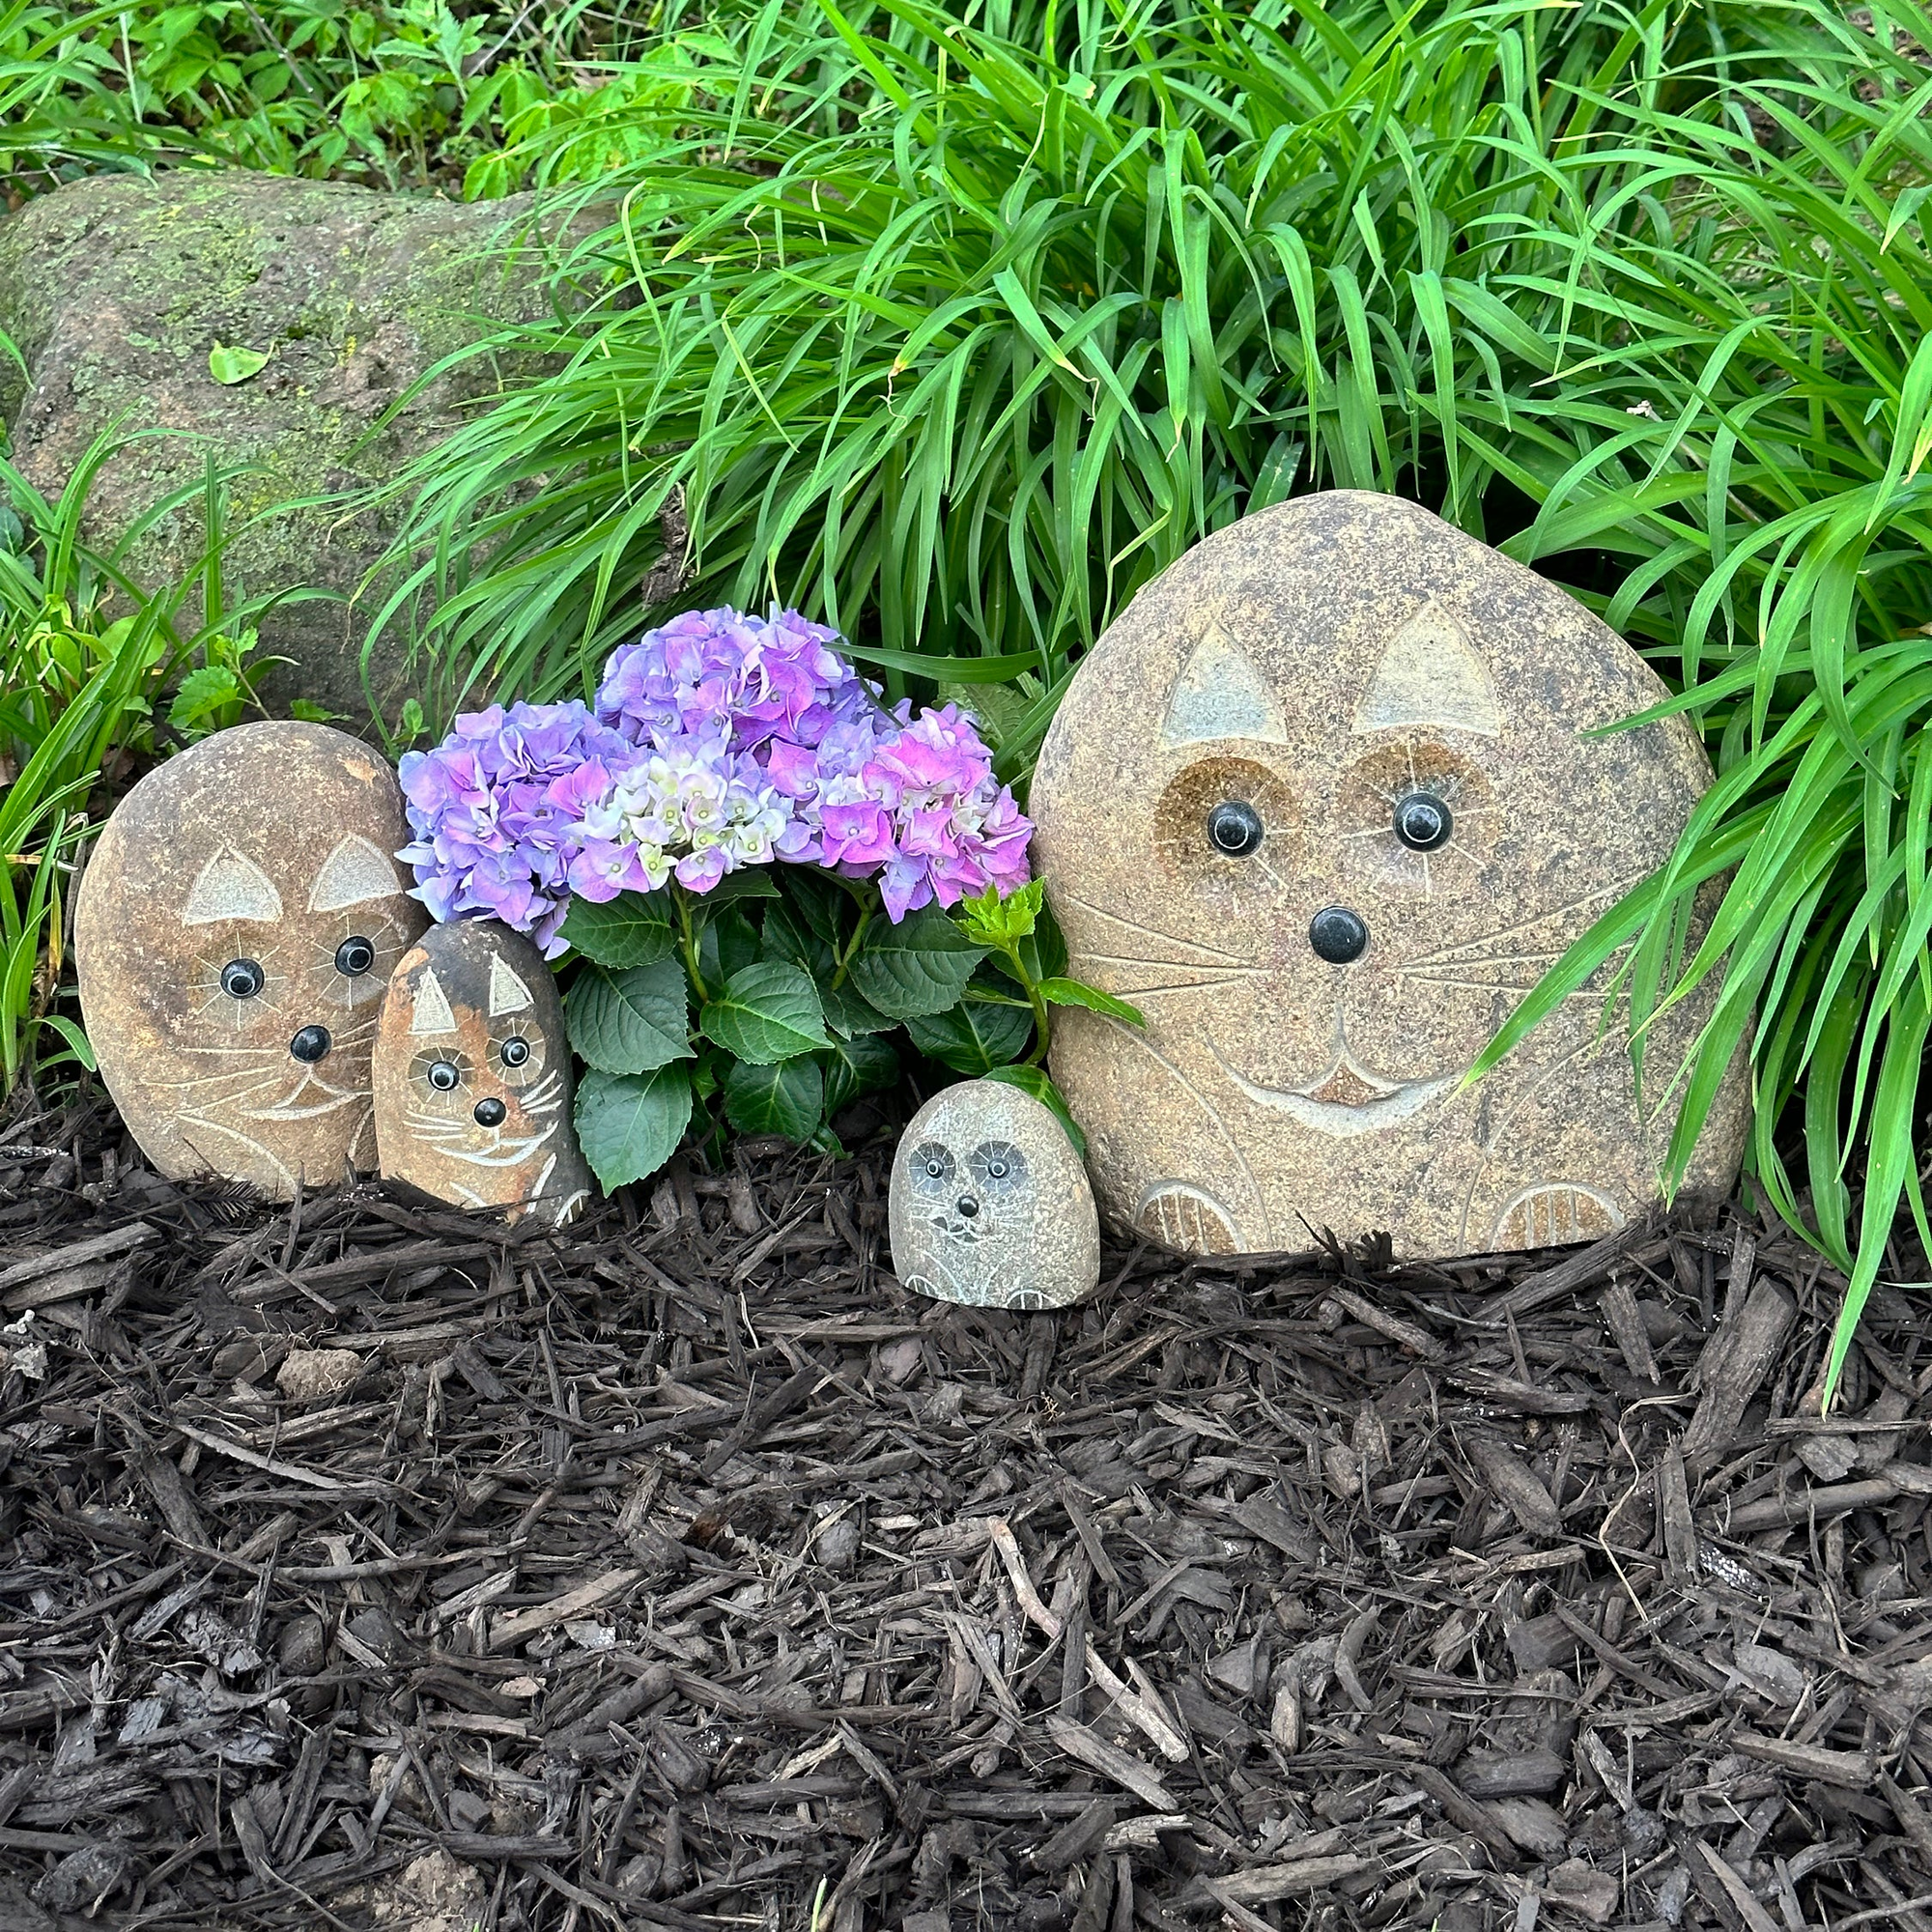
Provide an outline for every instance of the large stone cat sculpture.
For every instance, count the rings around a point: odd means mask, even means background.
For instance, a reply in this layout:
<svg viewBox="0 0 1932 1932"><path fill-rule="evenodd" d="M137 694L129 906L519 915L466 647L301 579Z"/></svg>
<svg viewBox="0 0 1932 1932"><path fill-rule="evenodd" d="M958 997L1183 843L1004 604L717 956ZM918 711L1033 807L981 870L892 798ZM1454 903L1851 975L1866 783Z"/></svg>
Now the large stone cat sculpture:
<svg viewBox="0 0 1932 1932"><path fill-rule="evenodd" d="M392 856L408 837L396 777L380 753L345 734L315 724L259 722L218 732L165 762L137 782L104 827L85 873L76 909L75 951L84 1020L104 1080L129 1131L162 1175L242 1180L277 1199L376 1165L370 1064L378 1011L393 965L429 918L409 896Z"/></svg>
<svg viewBox="0 0 1932 1932"><path fill-rule="evenodd" d="M1612 632L1558 588L1411 503L1339 491L1270 508L1207 539L1138 594L1077 671L1044 745L1032 790L1037 858L1071 952L1070 972L1138 1005L1145 1030L1072 1009L1057 1017L1051 1066L1084 1130L1103 1211L1157 1241L1187 1252L1277 1251L1309 1245L1310 1231L1392 1234L1398 1254L1433 1257L1585 1239L1616 1228L1656 1199L1682 1057L1698 1014L1678 1009L1653 1031L1639 1113L1620 1008L1606 1028L1602 991L1577 994L1490 1077L1463 1092L1461 1077L1506 1014L1576 936L1664 858L1712 774L1692 728L1680 719L1597 739L1583 734L1660 701L1662 684ZM1736 1175L1747 1115L1743 1076L1732 1071L1698 1149L1691 1183L1725 1187Z"/></svg>

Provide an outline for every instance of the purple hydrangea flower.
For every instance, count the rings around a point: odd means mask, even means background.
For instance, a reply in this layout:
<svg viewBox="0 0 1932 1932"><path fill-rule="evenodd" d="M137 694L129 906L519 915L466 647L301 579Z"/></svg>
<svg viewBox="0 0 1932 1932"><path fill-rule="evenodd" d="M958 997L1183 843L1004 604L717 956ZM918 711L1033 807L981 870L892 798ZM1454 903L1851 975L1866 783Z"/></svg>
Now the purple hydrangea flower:
<svg viewBox="0 0 1932 1932"><path fill-rule="evenodd" d="M459 718L449 738L432 752L405 753L398 769L414 840L396 855L416 871L415 895L440 921L485 913L535 937L549 957L565 950L558 932L572 889L571 872L581 854L582 793L596 786L601 769L636 755L622 736L597 723L580 701L547 706L498 706Z"/></svg>
<svg viewBox="0 0 1932 1932"><path fill-rule="evenodd" d="M879 695L834 648L838 634L788 611L761 619L727 609L682 614L611 656L592 716L581 702L468 714L435 752L406 754L400 767L414 840L400 856L416 868L417 894L440 921L486 912L537 938L550 957L565 950L558 931L571 895L599 901L677 882L702 894L737 867L783 859L878 882L890 920L996 887L1004 894L1027 882L1030 823L1001 783L972 718L952 704L913 716L908 702L888 711Z"/></svg>
<svg viewBox="0 0 1932 1932"><path fill-rule="evenodd" d="M609 898L622 889L654 890L673 875L689 890L703 893L741 866L771 863L790 816L789 805L772 787L763 769L750 753L731 751L728 726L720 722L700 731L656 732L607 783L602 793L587 806L581 829L589 849L631 852L638 876L618 878L607 888L602 876L576 889L594 898ZM614 860L597 862L611 870Z"/></svg>
<svg viewBox="0 0 1932 1932"><path fill-rule="evenodd" d="M611 655L596 699L597 717L639 744L668 734L699 732L721 724L728 728L732 751L746 751L779 738L812 746L838 715L865 693L857 673L833 648L838 633L787 611L765 620L724 608L684 613Z"/></svg>

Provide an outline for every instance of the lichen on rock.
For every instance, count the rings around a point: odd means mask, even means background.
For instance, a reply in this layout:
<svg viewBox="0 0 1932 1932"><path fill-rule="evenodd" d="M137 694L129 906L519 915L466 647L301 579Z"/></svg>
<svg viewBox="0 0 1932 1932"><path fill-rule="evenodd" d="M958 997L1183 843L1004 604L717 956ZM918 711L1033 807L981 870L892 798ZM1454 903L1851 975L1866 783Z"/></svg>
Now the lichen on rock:
<svg viewBox="0 0 1932 1932"><path fill-rule="evenodd" d="M503 323L539 316L549 250L526 197L469 206L326 183L201 169L86 179L33 201L0 223L0 328L21 350L27 375L0 357L0 410L12 425L13 460L36 489L56 494L100 432L132 438L104 469L90 497L89 529L98 539L117 536L158 500L203 477L209 449L225 465L250 466L231 484L227 574L250 592L314 587L332 596L278 604L263 631L262 652L287 658L267 688L328 704L359 730L370 719L360 654L374 597L354 599L392 536L392 524L366 508L345 517L343 497L387 480L449 430L459 410L499 386L507 371L491 354L464 358L411 394L424 373ZM203 544L199 511L185 506L145 531L128 559L136 578L176 581L192 570ZM400 643L372 653L366 689L390 716L412 684ZM209 370L215 344L270 352L270 362L246 382L223 384Z"/></svg>

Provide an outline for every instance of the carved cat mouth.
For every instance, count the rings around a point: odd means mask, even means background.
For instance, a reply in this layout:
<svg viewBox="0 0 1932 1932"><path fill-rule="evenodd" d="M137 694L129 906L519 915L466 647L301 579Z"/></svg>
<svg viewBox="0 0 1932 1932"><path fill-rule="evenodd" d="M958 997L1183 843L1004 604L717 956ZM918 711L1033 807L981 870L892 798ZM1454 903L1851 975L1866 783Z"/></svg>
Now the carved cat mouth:
<svg viewBox="0 0 1932 1932"><path fill-rule="evenodd" d="M480 1149L462 1144L470 1135L462 1122L444 1122L412 1112L408 1119L416 1135L439 1154L464 1164L489 1168L516 1167L550 1140L556 1130L556 1122L532 1134L522 1136L493 1134L488 1144Z"/></svg>
<svg viewBox="0 0 1932 1932"><path fill-rule="evenodd" d="M1312 1130L1333 1138L1350 1138L1378 1131L1410 1119L1457 1084L1457 1072L1400 1083L1361 1066L1343 1041L1330 1067L1307 1087L1293 1090L1264 1086L1248 1079L1214 1047L1215 1059L1244 1097L1255 1104L1285 1115Z"/></svg>
<svg viewBox="0 0 1932 1932"><path fill-rule="evenodd" d="M304 1070L303 1075L284 1097L267 1107L242 1110L243 1118L259 1121L293 1122L317 1118L336 1111L346 1105L368 1102L369 1096L366 1090L335 1088L311 1071Z"/></svg>
<svg viewBox="0 0 1932 1932"><path fill-rule="evenodd" d="M989 1225L942 1212L929 1216L930 1225L942 1235L970 1246L996 1231Z"/></svg>

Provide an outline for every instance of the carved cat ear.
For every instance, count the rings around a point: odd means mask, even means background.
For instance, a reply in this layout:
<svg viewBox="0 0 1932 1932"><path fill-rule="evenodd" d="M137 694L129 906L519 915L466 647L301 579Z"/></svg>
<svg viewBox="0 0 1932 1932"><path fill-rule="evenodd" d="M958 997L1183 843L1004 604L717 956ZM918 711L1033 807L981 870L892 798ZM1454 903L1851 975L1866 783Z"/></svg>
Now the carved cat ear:
<svg viewBox="0 0 1932 1932"><path fill-rule="evenodd" d="M489 980L489 1016L493 1018L528 1009L534 1004L534 998L525 981L498 956L492 955Z"/></svg>
<svg viewBox="0 0 1932 1932"><path fill-rule="evenodd" d="M402 889L392 862L367 838L353 834L340 841L326 860L314 883L308 902L310 911L326 912L397 895Z"/></svg>
<svg viewBox="0 0 1932 1932"><path fill-rule="evenodd" d="M278 922L284 913L278 889L256 865L232 846L222 848L204 867L190 890L182 917L185 926L229 921Z"/></svg>
<svg viewBox="0 0 1932 1932"><path fill-rule="evenodd" d="M454 1034L457 1030L457 1022L445 993L432 969L426 969L414 991L413 1010L410 1032L412 1037Z"/></svg>
<svg viewBox="0 0 1932 1932"><path fill-rule="evenodd" d="M1287 733L1282 711L1264 676L1217 619L1210 621L1188 656L1173 687L1161 731L1163 745L1174 747L1236 739L1286 744Z"/></svg>
<svg viewBox="0 0 1932 1932"><path fill-rule="evenodd" d="M1463 626L1433 598L1394 636L1354 713L1353 734L1434 725L1490 736L1501 734L1501 712L1492 677Z"/></svg>

